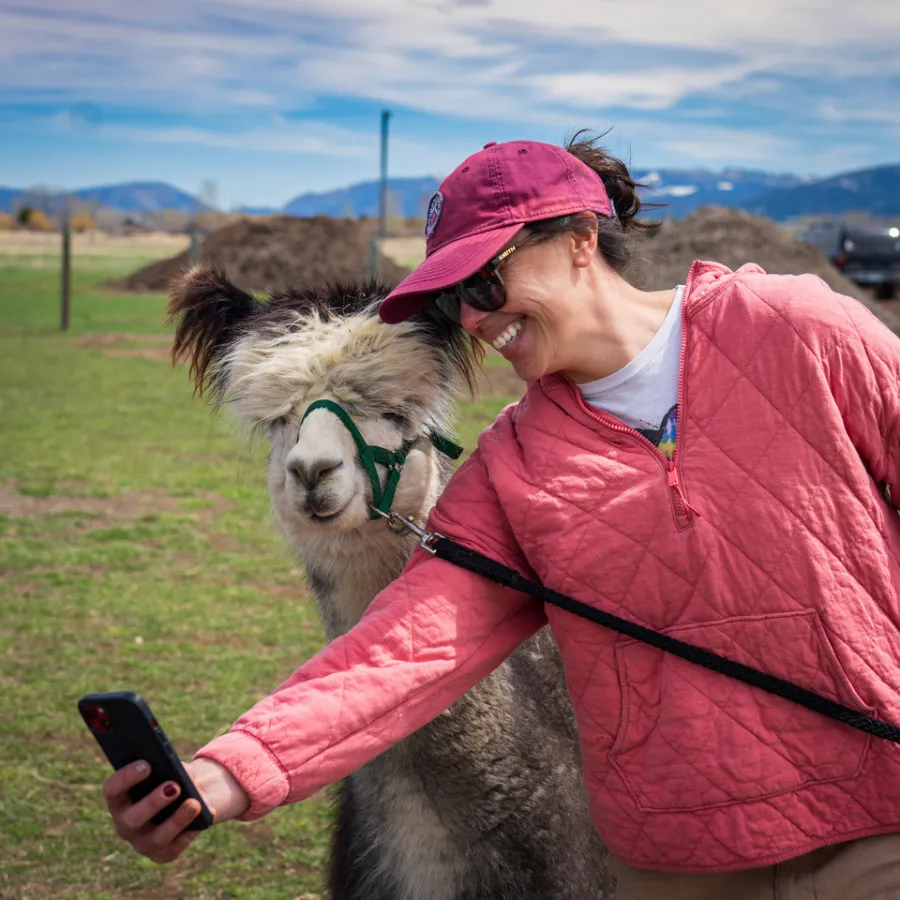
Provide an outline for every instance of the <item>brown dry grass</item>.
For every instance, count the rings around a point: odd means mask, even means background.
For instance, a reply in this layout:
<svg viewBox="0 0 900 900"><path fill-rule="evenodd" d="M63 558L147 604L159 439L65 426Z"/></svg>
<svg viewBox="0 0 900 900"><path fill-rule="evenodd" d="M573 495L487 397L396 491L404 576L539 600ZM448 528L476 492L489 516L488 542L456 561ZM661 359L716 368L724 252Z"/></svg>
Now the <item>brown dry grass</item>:
<svg viewBox="0 0 900 900"><path fill-rule="evenodd" d="M397 237L395 238L387 238L381 242L382 253L398 265L408 269L412 269L425 259L425 237Z"/></svg>
<svg viewBox="0 0 900 900"><path fill-rule="evenodd" d="M188 247L189 239L186 235L175 235L159 232L130 235L110 235L100 231L94 230L72 235L72 255L103 257L146 257L178 253ZM60 254L61 240L59 233L42 233L16 230L12 231L0 231L0 256L36 256L56 255Z"/></svg>

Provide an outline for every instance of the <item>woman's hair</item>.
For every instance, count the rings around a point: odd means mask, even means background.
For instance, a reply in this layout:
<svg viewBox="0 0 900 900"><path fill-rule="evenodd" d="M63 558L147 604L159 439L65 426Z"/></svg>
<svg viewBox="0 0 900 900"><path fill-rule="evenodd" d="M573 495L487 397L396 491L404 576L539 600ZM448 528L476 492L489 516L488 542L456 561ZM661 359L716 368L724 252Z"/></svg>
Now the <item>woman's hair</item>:
<svg viewBox="0 0 900 900"><path fill-rule="evenodd" d="M529 223L528 228L539 241L552 239L563 233L592 231L596 224L598 239L598 250L612 270L621 273L631 263L635 250L635 235L643 231L651 231L659 226L660 222L637 219L642 208L656 208L659 204L645 204L636 190L646 186L633 180L625 163L609 154L598 145L603 136L593 136L587 131L581 130L568 141L565 149L595 172L602 180L614 209L613 217L588 213L573 214Z"/></svg>

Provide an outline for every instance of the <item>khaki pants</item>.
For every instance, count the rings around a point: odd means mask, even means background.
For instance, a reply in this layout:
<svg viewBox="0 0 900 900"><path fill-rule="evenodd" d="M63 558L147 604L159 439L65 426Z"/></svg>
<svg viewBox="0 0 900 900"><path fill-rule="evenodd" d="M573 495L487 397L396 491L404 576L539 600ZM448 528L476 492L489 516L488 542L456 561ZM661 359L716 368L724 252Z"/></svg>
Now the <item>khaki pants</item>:
<svg viewBox="0 0 900 900"><path fill-rule="evenodd" d="M613 857L610 864L619 880L617 900L887 900L900 899L900 834L888 834L829 846L777 865L720 874L691 874L656 872L634 868Z"/></svg>

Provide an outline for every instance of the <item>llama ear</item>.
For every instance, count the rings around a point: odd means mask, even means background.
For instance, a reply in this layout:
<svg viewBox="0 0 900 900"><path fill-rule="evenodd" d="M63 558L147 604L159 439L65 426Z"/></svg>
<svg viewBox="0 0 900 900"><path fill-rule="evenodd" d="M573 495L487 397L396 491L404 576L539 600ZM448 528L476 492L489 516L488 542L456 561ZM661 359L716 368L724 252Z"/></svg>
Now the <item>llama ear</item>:
<svg viewBox="0 0 900 900"><path fill-rule="evenodd" d="M202 395L205 390L211 390L217 401L221 399L222 384L213 364L220 359L239 335L241 324L260 311L262 307L253 296L232 284L224 274L209 266L195 266L173 283L170 289L167 311L168 323L175 323L176 329L172 352L172 364L190 362L190 377L196 393Z"/></svg>

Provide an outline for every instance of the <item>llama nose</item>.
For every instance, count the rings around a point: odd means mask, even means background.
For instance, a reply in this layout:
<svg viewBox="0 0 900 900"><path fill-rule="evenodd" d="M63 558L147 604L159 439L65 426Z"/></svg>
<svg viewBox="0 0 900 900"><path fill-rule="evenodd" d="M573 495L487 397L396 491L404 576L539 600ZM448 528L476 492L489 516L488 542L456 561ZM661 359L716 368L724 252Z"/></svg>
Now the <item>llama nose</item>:
<svg viewBox="0 0 900 900"><path fill-rule="evenodd" d="M330 458L321 458L312 460L292 460L287 467L289 473L308 489L314 488L323 478L339 469L344 465L342 460Z"/></svg>

